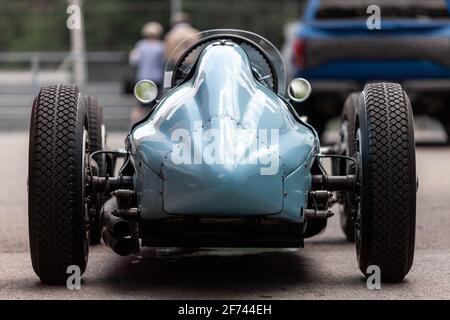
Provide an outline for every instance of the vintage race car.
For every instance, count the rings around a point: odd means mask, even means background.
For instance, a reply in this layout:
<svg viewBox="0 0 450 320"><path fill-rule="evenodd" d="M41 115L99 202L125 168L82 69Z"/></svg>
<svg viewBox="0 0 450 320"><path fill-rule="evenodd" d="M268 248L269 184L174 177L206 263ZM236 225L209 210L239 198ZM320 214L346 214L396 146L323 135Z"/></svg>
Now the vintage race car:
<svg viewBox="0 0 450 320"><path fill-rule="evenodd" d="M94 97L84 96L75 86L57 85L42 88L32 106L29 154L29 224L31 253L33 268L44 284L65 283L69 266L77 266L84 272L88 259L89 245L102 241L118 254L123 256L139 252L141 246L159 247L303 247L305 239L321 233L332 215L331 207L340 214L342 228L348 239L355 242L358 264L364 275L372 264L380 268L382 281L401 281L412 267L414 251L416 198L415 145L410 101L400 85L392 83L370 83L363 91L350 95L343 110L339 144L321 148L317 133L301 116L303 103L311 92L311 87L306 79L294 79L286 89L284 63L279 53L270 42L253 33L235 30L214 30L196 34L195 43L187 48L182 43L178 48L183 51L177 64L166 68L164 94L157 100L157 86L150 81L140 81L135 88L135 95L142 103L155 105L146 117L134 125L126 137L124 150L108 150L105 146L106 135L102 119L102 111ZM322 161L330 157L332 165L328 173Z"/></svg>

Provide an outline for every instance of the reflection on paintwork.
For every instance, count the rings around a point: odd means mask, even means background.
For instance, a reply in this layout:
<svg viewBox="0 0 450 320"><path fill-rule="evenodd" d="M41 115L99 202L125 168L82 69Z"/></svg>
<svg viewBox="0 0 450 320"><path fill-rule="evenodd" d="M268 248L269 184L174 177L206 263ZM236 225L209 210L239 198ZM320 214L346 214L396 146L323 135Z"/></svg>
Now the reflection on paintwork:
<svg viewBox="0 0 450 320"><path fill-rule="evenodd" d="M245 52L239 46L229 43L225 45L219 43L208 46L201 54L192 77L184 83L170 91L162 100L148 119L133 129L132 138L134 161L142 161L143 165L136 170L142 184L138 188L138 200L143 220L174 214L222 216L246 215L251 216L269 215L302 222L301 210L305 205L311 181L310 170L315 149L318 143L314 132L294 117L285 102L270 89L256 80ZM262 176L261 171L265 164L260 161L230 164L205 161L204 147L210 131L216 132L216 149L220 157L236 155L237 159L247 156L251 159L262 159L265 153L276 153L279 166L274 174ZM192 153L192 163L173 163L172 154L187 146ZM277 131L278 138L273 145L270 138L260 138L260 130ZM172 139L175 130L184 130L190 134L190 140ZM252 141L265 148L254 150L249 147ZM152 195L141 199L140 194Z"/></svg>

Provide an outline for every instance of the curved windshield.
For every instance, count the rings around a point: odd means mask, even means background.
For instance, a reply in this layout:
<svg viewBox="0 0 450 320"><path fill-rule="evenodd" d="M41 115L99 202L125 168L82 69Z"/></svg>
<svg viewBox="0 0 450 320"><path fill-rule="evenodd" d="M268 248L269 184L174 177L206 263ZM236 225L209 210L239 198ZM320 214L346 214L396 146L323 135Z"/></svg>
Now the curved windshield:
<svg viewBox="0 0 450 320"><path fill-rule="evenodd" d="M286 76L285 65L282 57L274 45L266 39L254 33L242 30L226 29L216 29L202 32L192 35L179 44L172 53L167 63L164 76L164 88L169 89L178 84L177 79L188 75L202 50L210 43L208 39L212 42L216 42L220 36L235 36L239 38L243 38L256 45L257 48L244 42L240 44L249 57L254 72L257 79L272 88L276 89L277 93L284 95L286 88ZM190 49L189 53L185 52ZM194 47L198 43L198 47Z"/></svg>

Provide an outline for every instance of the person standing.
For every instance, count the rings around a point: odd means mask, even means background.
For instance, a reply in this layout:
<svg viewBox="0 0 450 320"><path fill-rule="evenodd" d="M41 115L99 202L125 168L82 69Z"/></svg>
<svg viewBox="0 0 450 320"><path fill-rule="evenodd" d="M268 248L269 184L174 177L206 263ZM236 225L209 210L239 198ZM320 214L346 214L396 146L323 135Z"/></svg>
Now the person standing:
<svg viewBox="0 0 450 320"><path fill-rule="evenodd" d="M148 22L143 26L141 31L142 39L138 41L134 48L130 53L129 58L130 63L136 67L136 71L135 82L146 79L155 82L160 92L163 82L165 59L165 55L164 42L161 40L164 30L161 24L157 22ZM151 106L141 105L135 107L131 115L131 120L133 123L143 118L150 109Z"/></svg>
<svg viewBox="0 0 450 320"><path fill-rule="evenodd" d="M165 56L167 60L169 65L174 66L178 61L182 54L199 39L195 36L200 32L191 25L191 18L189 14L182 12L179 13L175 14L171 20L171 30L167 34L165 38ZM182 43L182 47L181 47L174 53L175 49Z"/></svg>

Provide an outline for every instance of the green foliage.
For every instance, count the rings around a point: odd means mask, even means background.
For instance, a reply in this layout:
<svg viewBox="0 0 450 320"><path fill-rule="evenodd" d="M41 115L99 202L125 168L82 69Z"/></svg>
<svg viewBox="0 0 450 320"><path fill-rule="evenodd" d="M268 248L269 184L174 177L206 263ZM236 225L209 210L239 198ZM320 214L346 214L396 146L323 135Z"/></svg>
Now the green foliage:
<svg viewBox="0 0 450 320"><path fill-rule="evenodd" d="M301 11L301 5L302 1L282 0L240 0L214 1L184 0L184 8L192 15L195 26L201 30L216 28L231 28L242 29L255 32L267 38L279 47L283 44L283 27L285 23L299 19Z"/></svg>
<svg viewBox="0 0 450 320"><path fill-rule="evenodd" d="M169 1L151 1L133 0L129 1L115 0L97 0L94 2L86 2L84 10L85 14L86 38L88 50L127 50L131 48L140 37L140 31L143 24L149 21L157 21L166 26L169 26L170 12Z"/></svg>
<svg viewBox="0 0 450 320"><path fill-rule="evenodd" d="M69 46L69 35L65 26L66 16L66 4L62 1L54 1L50 4L43 1L30 1L18 0L9 2L2 0L0 4L0 50L3 51L68 50Z"/></svg>
<svg viewBox="0 0 450 320"><path fill-rule="evenodd" d="M29 51L68 50L70 46L70 40L69 31L66 27L67 12L67 0L0 0L0 51ZM141 26L146 22L152 20L161 22L167 31L170 27L170 0L84 0L84 14L87 46L88 50L129 50L139 38ZM297 19L300 15L300 0L184 0L184 9L192 14L194 26L201 30L216 28L239 28L253 31L267 37L280 47L282 41L282 28L285 23Z"/></svg>

